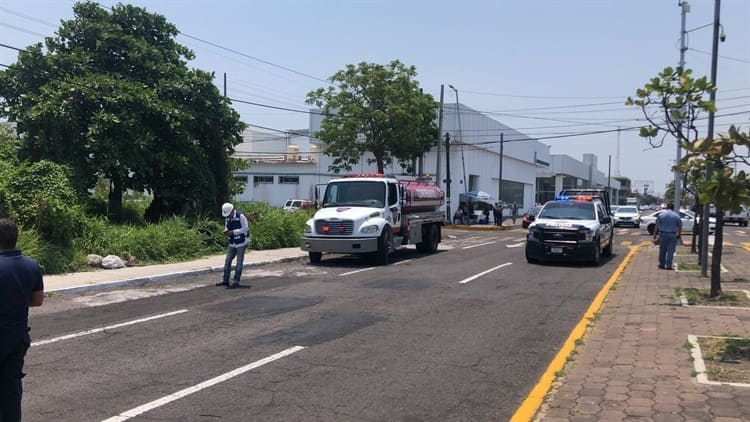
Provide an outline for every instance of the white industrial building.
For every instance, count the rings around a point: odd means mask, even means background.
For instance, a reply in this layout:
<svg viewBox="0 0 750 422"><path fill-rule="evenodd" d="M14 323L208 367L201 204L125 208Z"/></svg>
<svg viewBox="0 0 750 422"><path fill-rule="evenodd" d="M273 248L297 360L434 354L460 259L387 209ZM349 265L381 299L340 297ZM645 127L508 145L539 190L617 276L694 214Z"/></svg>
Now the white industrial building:
<svg viewBox="0 0 750 422"><path fill-rule="evenodd" d="M453 212L459 204L459 196L464 193L478 191L489 193L493 199L501 195L502 202L518 204L522 210L542 201L537 192L540 176L545 180L553 176L552 186L558 193L561 187L570 187L569 177L575 176L575 186L584 187L595 186L606 187L608 183L602 183L602 174L596 167L596 157L591 154L585 155L583 164L567 156L551 156L549 146L526 136L465 105L445 104L443 112L441 144L425 154L421 165L422 173L433 177L447 193L445 133L451 138L450 157L450 197L446 204ZM280 206L288 199L314 199L316 185L321 185L338 176L327 169L334 160L324 154L325 144L310 135L319 130L322 117L320 113L310 112L310 128L277 133L249 129L243 134L245 142L237 147L235 156L250 161L250 169L235 173L235 178L247 182L247 187L243 193L234 198L240 201L259 201ZM351 173L376 173L376 166L367 164L367 154L352 169ZM395 162L385 173L404 174L404 170ZM546 190L548 183L541 183Z"/></svg>
<svg viewBox="0 0 750 422"><path fill-rule="evenodd" d="M551 159L551 164L549 168L540 170L537 174L536 197L536 202L542 204L554 198L562 189L588 188L609 189L612 203L617 205L618 201L617 194L620 188L620 182L599 170L597 156L593 154L583 154L583 161L579 161L567 155L552 154Z"/></svg>

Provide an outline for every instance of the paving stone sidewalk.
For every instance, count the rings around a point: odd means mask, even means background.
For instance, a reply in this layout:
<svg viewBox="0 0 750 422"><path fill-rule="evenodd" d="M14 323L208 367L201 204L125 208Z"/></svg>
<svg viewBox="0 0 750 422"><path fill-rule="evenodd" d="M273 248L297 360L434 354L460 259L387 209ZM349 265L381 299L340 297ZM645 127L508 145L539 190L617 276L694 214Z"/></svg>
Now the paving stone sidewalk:
<svg viewBox="0 0 750 422"><path fill-rule="evenodd" d="M689 335L709 336L730 333L750 338L750 308L738 309L681 306L675 294L675 287L709 289L710 278L700 278L700 272L658 270L658 246L642 245L636 252L609 293L596 320L588 330L572 361L566 364L564 377L558 379L534 417L536 421L707 421L728 422L750 421L750 386L708 385L697 382L691 353L685 346ZM750 252L736 245L725 245L722 262L727 271L722 276L722 291L750 290ZM697 257L689 254L689 247L679 247L674 262L697 262Z"/></svg>

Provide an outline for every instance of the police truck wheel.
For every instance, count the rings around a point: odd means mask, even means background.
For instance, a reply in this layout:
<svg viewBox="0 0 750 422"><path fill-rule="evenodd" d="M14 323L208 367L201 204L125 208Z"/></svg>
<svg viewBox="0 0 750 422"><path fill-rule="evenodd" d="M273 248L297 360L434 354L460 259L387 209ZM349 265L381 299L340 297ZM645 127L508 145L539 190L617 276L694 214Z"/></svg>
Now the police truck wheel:
<svg viewBox="0 0 750 422"><path fill-rule="evenodd" d="M599 241L599 239L596 239L594 249L593 256L591 261L592 265L597 266L599 266L601 261L601 247Z"/></svg>
<svg viewBox="0 0 750 422"><path fill-rule="evenodd" d="M309 252L309 260L311 264L317 264L321 262L322 257L322 253L320 252Z"/></svg>
<svg viewBox="0 0 750 422"><path fill-rule="evenodd" d="M649 235L653 235L655 230L655 226L654 224L650 224L647 228Z"/></svg>
<svg viewBox="0 0 750 422"><path fill-rule="evenodd" d="M613 254L613 234L611 234L610 237L610 241L603 251L603 255L607 257L611 257Z"/></svg>

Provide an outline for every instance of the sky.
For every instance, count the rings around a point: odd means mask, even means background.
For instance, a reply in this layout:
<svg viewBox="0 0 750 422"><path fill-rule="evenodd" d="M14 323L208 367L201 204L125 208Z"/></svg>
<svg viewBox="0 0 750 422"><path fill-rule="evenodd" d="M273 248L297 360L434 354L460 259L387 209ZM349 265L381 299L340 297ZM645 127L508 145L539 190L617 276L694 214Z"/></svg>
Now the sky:
<svg viewBox="0 0 750 422"><path fill-rule="evenodd" d="M454 103L457 89L460 102L550 146L552 154L566 154L581 161L583 153L596 153L601 171L649 183L657 194L674 178L670 169L676 159L676 142L668 138L661 148L653 148L632 129L646 124L638 108L624 106L625 100L667 66L678 66L680 55L680 9L678 0L475 0L457 1L435 0L144 0L128 2L164 16L181 31L176 40L192 49L197 57L187 65L216 73L216 84L223 90L224 73L227 80L227 94L245 122L263 129L283 130L309 128L306 93L329 84L325 80L347 65L363 62L385 64L395 59L416 68L419 87L439 100L441 84L445 86L445 103ZM750 0L722 0L721 21L727 40L718 46L716 132L726 132L733 123L747 132L750 120ZM0 5L0 43L21 49L54 34L61 20L72 19L73 0L1 0ZM684 60L695 76L710 76L712 29L714 0L689 0L691 11L687 14L688 46ZM0 66L16 62L16 51L0 46ZM707 121L702 119L698 128L705 135ZM118 2L105 0L98 3L109 8Z"/></svg>

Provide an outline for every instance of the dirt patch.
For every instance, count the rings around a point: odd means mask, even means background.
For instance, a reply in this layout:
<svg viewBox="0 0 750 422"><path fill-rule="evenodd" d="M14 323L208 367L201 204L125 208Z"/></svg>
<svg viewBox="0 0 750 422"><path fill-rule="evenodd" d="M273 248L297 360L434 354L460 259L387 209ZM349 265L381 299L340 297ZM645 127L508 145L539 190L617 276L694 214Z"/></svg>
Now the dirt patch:
<svg viewBox="0 0 750 422"><path fill-rule="evenodd" d="M706 375L710 381L722 382L745 383L750 384L750 338L732 337L698 337L698 341L706 369Z"/></svg>
<svg viewBox="0 0 750 422"><path fill-rule="evenodd" d="M721 296L713 298L709 298L710 289L684 288L676 288L675 293L677 297L683 297L687 299L689 305L708 306L721 306L744 307L750 307L750 298L745 291L730 291L732 290L723 291Z"/></svg>

